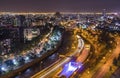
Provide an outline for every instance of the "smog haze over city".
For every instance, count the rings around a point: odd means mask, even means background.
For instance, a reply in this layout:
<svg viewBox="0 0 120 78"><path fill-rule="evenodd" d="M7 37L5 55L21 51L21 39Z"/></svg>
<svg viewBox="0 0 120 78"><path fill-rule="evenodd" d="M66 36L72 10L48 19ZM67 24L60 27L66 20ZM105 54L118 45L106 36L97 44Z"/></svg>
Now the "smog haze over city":
<svg viewBox="0 0 120 78"><path fill-rule="evenodd" d="M4 11L2 12L6 11L19 12L23 11L24 12L53 12L57 11L66 12L80 12L82 11L87 12L91 11L90 12L94 11L95 12L99 11L99 12L103 10L101 9L107 9L107 11L112 11L112 12L116 11L120 11L120 0L0 0L0 11Z"/></svg>

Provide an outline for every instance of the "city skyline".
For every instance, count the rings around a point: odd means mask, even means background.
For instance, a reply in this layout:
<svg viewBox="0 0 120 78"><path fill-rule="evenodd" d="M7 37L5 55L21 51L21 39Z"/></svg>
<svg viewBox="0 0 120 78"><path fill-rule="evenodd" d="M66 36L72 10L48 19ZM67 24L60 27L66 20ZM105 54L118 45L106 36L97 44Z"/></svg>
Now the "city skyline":
<svg viewBox="0 0 120 78"><path fill-rule="evenodd" d="M92 0L96 5L89 4L90 2L86 2L81 3L81 6L84 3L89 6L85 7L94 6L98 11L92 10L90 9L91 12L80 12L79 8L78 9L79 13L75 7L81 7L80 6L79 2L83 0L81 0L77 3L70 0L65 0L64 3L58 0L51 2L37 2L37 0L33 2L29 0L30 4L26 4L28 0L23 1L11 0L12 2L7 2L10 6L4 5L7 3L2 0L3 3L0 4L2 7L3 11L0 12L0 78L111 78L120 77L120 35L120 12L108 12L111 10L106 9L102 9L105 5L102 8L98 9L97 6L102 6L102 1L100 5L96 1ZM67 6L66 1L70 3ZM117 4L113 3L116 7L117 9ZM111 9L114 7L111 4ZM107 7L108 7L107 3L105 0ZM46 4L50 5L42 6ZM43 8L43 11L39 10ZM109 3L109 8L110 6L111 3ZM73 5L75 6L70 6L70 4ZM64 9L60 7L65 7ZM50 8L53 9L54 10L50 10ZM6 9L3 7L7 7ZM10 8L8 11L8 7ZM98 12L99 10L102 12ZM46 11L48 12L41 12ZM54 9L57 8L57 10ZM73 0L76 1L78 0Z"/></svg>
<svg viewBox="0 0 120 78"><path fill-rule="evenodd" d="M114 1L104 0L106 1L100 0L88 0L90 1L86 0L46 0L42 1L38 0L32 1L34 0L9 0L11 1L5 0L1 0L0 2L1 8L0 6L0 11L5 12L53 12L57 11L64 12L88 12L86 11L91 12L95 12L99 11L100 12L104 9L106 9L106 11L111 12L118 12L120 11L119 6L120 8L120 1L118 0Z"/></svg>

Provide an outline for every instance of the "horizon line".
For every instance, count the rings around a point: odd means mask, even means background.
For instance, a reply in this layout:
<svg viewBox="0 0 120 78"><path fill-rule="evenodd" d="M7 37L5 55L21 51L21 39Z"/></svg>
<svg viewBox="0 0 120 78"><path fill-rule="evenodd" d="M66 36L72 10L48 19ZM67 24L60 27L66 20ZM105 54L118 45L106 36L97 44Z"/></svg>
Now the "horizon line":
<svg viewBox="0 0 120 78"><path fill-rule="evenodd" d="M55 14L56 12L60 12L62 14L103 14L102 10L101 12L86 12L88 11L84 12L62 12L58 11L52 12L11 12L13 11L9 12L5 11L7 12L0 12L0 14L14 14L18 15L23 14L23 15L30 14ZM120 13L120 12L106 12L106 14L116 14Z"/></svg>

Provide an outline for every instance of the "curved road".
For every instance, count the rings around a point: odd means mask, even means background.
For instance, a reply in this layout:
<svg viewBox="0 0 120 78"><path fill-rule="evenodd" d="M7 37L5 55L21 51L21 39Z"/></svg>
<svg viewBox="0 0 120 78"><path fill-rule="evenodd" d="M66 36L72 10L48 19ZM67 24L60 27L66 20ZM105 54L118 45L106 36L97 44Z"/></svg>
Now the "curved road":
<svg viewBox="0 0 120 78"><path fill-rule="evenodd" d="M52 66L46 68L46 69L43 70L31 77L32 78L45 78L54 71L56 70L61 66L62 66L67 62L71 60L71 58L69 58L65 57L67 58L63 58L57 61L59 62L54 65L50 65ZM78 41L78 48L70 55L68 56L73 56L77 54L79 52L81 52L84 46L84 41L78 36L77 35Z"/></svg>

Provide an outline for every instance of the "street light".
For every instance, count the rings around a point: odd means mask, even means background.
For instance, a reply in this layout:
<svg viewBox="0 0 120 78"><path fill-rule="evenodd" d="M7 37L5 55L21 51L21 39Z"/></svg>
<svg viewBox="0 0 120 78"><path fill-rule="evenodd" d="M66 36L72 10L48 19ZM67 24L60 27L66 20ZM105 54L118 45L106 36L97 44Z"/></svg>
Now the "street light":
<svg viewBox="0 0 120 78"><path fill-rule="evenodd" d="M113 50L109 50L110 54L112 51Z"/></svg>
<svg viewBox="0 0 120 78"><path fill-rule="evenodd" d="M17 66L18 64L17 60L15 59L11 60L13 61L13 64Z"/></svg>
<svg viewBox="0 0 120 78"><path fill-rule="evenodd" d="M104 56L103 59L106 59Z"/></svg>
<svg viewBox="0 0 120 78"><path fill-rule="evenodd" d="M7 65L3 64L1 67L1 69L3 72L7 72L8 70L8 69Z"/></svg>
<svg viewBox="0 0 120 78"><path fill-rule="evenodd" d="M113 41L110 41L110 43L113 43Z"/></svg>

